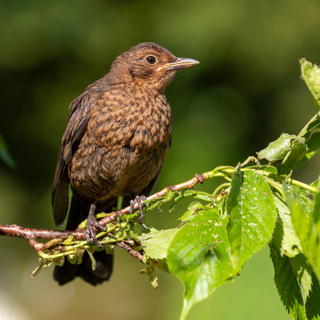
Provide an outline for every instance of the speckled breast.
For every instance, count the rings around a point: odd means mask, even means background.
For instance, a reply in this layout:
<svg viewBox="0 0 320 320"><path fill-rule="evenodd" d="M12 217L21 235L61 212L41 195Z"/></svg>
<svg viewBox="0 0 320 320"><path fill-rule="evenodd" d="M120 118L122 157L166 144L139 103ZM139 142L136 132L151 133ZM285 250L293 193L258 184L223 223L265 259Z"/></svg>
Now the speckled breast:
<svg viewBox="0 0 320 320"><path fill-rule="evenodd" d="M123 196L129 194L137 194L150 183L157 174L163 162L169 145L171 134L171 109L164 95L157 92L136 90L134 94L130 94L130 88L124 88L120 90L111 90L102 95L93 108L87 130L80 143L78 149L69 164L68 171L71 186L79 196L99 200L106 199L112 196Z"/></svg>

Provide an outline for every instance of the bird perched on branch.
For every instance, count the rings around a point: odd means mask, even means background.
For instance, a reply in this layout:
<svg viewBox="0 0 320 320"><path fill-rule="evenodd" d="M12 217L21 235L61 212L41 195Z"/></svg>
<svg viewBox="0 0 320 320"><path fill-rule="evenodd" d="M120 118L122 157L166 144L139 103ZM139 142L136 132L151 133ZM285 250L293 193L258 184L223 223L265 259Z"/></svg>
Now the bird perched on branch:
<svg viewBox="0 0 320 320"><path fill-rule="evenodd" d="M104 77L87 87L85 91L72 102L69 120L63 136L58 156L52 192L52 204L55 223L60 226L67 216L69 203L68 188L69 183L73 191L66 230L75 230L81 222L87 218L86 240L94 243L99 247L101 246L95 235L96 229L105 230L94 217L95 212L110 211L119 196L123 196L125 204L138 195L149 195L160 173L163 162L171 141L171 110L164 94L165 89L178 71L200 63L195 60L187 58L178 58L158 44L148 42L139 44L119 55L113 62L110 70ZM109 279L113 264L113 255L108 255L103 252L95 252L96 269L92 270L90 258L85 256L81 265L72 265L66 260L62 267L56 265L53 278L61 285L70 281L78 276L93 285L99 284Z"/></svg>

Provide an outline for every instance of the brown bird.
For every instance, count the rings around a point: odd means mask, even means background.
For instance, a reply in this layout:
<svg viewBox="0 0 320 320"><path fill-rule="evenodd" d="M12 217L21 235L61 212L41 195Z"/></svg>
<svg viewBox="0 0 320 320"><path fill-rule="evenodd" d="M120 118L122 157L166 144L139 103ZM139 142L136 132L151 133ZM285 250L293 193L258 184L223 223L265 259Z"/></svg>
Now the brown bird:
<svg viewBox="0 0 320 320"><path fill-rule="evenodd" d="M110 71L101 79L88 86L84 93L72 101L69 121L63 136L58 156L52 192L52 204L55 223L60 226L67 216L69 202L67 185L71 184L72 196L66 230L75 230L80 222L87 218L86 239L100 247L95 235L95 228L105 230L94 218L95 212L109 212L119 196L124 196L123 205L128 205L130 200L139 195L146 196L150 194L157 180L171 140L171 110L164 93L166 87L179 70L193 66L200 62L187 58L178 58L158 44L148 42L137 45L118 56L112 64ZM53 278L61 285L72 280L77 276L94 285L101 283L109 279L113 265L113 256L101 251L94 254L97 262L96 270L92 270L90 259L84 255L82 265L71 265L67 260L62 267L56 266Z"/></svg>

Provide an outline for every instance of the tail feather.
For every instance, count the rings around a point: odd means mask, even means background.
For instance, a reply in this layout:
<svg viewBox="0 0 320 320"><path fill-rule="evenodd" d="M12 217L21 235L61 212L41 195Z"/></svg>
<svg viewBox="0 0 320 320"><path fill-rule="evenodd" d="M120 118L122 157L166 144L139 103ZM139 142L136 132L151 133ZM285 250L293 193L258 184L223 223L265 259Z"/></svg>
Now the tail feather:
<svg viewBox="0 0 320 320"><path fill-rule="evenodd" d="M55 281L62 285L74 280L74 278L79 277L94 286L108 280L112 274L113 266L113 254L106 254L105 251L97 251L93 254L96 261L96 269L92 270L92 262L88 254L84 253L81 265L71 264L66 258L63 266L56 266L53 275ZM87 218L90 204L89 202L86 209L73 195L71 203L66 229L69 230L75 230L81 222ZM97 212L110 212L118 197L111 197L106 201L97 203ZM147 187L138 194L147 196L151 193L159 177L161 171L161 167L159 171ZM130 205L131 196L125 196L123 199L122 208Z"/></svg>
<svg viewBox="0 0 320 320"><path fill-rule="evenodd" d="M54 270L53 277L55 281L62 285L67 283L73 280L77 277L81 278L92 285L95 286L102 283L110 278L113 268L113 254L106 254L105 251L96 251L93 255L96 261L96 268L94 271L92 268L92 263L90 258L88 254L84 252L83 258L81 264L71 264L66 258L63 266L56 266ZM82 221L86 219L88 213L84 206L73 197L72 198L66 229L69 230L75 230Z"/></svg>

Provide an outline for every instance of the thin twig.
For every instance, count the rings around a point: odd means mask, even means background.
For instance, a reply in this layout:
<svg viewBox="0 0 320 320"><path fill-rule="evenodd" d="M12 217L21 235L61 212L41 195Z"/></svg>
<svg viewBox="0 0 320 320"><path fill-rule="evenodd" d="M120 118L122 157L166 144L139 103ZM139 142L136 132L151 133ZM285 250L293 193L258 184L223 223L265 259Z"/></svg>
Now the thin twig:
<svg viewBox="0 0 320 320"><path fill-rule="evenodd" d="M42 229L26 228L15 225L0 225L0 236L10 236L24 238L28 240L33 239L54 239L58 238L65 239L72 235L74 239L81 240L86 240L85 236L84 231L66 231L52 230Z"/></svg>
<svg viewBox="0 0 320 320"><path fill-rule="evenodd" d="M127 244L125 242L121 241L122 242L115 242L114 244L119 247L125 249L133 258L137 258L141 262L145 264L144 257L142 254L135 250Z"/></svg>
<svg viewBox="0 0 320 320"><path fill-rule="evenodd" d="M194 178L190 179L191 180L176 185L170 186L169 186L154 194L150 196L145 200L140 203L142 203L145 201L149 200L153 200L164 196L169 190L174 192L182 189L187 188L191 189L198 183L202 183L209 178L206 174L206 173L200 175L196 174ZM130 207L129 205L128 207L113 213L102 219L98 222L103 226L113 221L117 218L129 213ZM137 210L138 210L138 204L135 204L134 208L132 209Z"/></svg>
<svg viewBox="0 0 320 320"><path fill-rule="evenodd" d="M10 236L23 238L27 239L32 247L37 251L45 249L44 244L38 243L37 244L36 239L59 239L63 240L67 238L72 235L74 240L86 240L85 233L81 230L72 231L66 230L68 231L50 230L44 229L26 228L15 225L0 225L0 236ZM193 178L188 181L181 183L177 185L167 187L160 191L148 197L146 200L153 200L164 196L169 190L174 191L180 190L186 188L191 188L198 183L203 183L203 181L210 178L209 173L205 173L201 175L196 174L194 178ZM113 221L117 218L129 213L130 207L130 206L113 213L104 218L99 221L100 224L104 226ZM134 205L134 210L138 210L138 204Z"/></svg>

